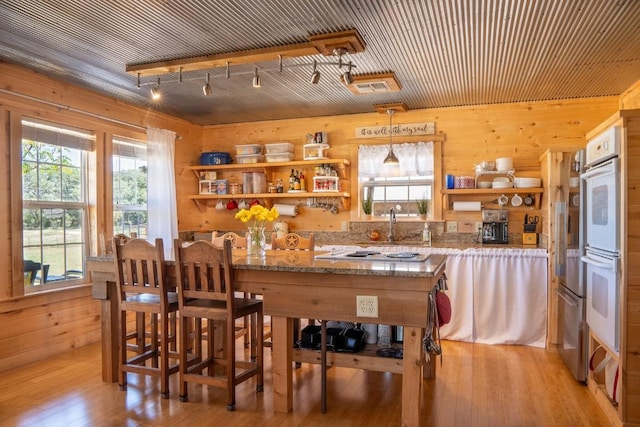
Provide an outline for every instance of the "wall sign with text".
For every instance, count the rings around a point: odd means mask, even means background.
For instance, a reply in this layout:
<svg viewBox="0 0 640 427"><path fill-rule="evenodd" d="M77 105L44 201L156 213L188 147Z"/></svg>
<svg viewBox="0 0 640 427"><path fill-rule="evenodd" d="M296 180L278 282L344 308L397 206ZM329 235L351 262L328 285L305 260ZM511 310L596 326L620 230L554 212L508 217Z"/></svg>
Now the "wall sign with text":
<svg viewBox="0 0 640 427"><path fill-rule="evenodd" d="M427 135L435 134L435 122L424 122L426 123L394 124L392 127L393 136L404 136ZM389 137L389 126L371 126L367 127L359 127L355 129L355 138L366 138Z"/></svg>

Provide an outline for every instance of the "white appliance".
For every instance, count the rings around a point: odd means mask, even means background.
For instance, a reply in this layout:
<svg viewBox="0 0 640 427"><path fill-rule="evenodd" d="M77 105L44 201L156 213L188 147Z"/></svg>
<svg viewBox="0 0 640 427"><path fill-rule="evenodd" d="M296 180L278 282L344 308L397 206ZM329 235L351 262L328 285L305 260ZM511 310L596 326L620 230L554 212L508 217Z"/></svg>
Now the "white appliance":
<svg viewBox="0 0 640 427"><path fill-rule="evenodd" d="M580 176L584 181L585 194L585 252L581 259L585 266L585 274L587 289L587 302L586 319L590 329L613 351L619 352L619 288L620 282L619 269L620 243L620 183L619 146L620 131L618 127L612 127L587 143L586 152L586 171Z"/></svg>
<svg viewBox="0 0 640 427"><path fill-rule="evenodd" d="M576 175L581 173L585 164L585 150L579 150L572 158L569 153L565 154L563 163L566 170L559 175L568 178L559 184L562 189L562 199L556 201L555 206L556 233L555 240L555 271L559 285L556 291L558 298L558 347L559 353L565 364L573 375L578 381L585 382L587 378L587 354L588 332L586 321L586 290L584 272L584 267L580 259L584 251L585 238L584 227L584 181L579 179L577 188L572 184L572 175Z"/></svg>

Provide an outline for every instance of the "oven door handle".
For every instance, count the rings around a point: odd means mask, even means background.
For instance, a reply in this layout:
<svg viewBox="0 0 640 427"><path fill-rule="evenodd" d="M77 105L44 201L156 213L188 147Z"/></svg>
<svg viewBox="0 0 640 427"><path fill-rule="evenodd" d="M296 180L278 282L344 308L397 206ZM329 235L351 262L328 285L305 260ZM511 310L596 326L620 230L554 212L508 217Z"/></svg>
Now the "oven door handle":
<svg viewBox="0 0 640 427"><path fill-rule="evenodd" d="M597 267L609 270L616 271L616 265L615 261L612 260L607 262L600 261L588 256L589 255L586 255L581 257L581 261L594 266Z"/></svg>
<svg viewBox="0 0 640 427"><path fill-rule="evenodd" d="M613 159L609 161L597 166L587 170L581 174L581 178L586 180L591 178L600 177L612 174L615 174L616 170L616 164L615 160L618 159Z"/></svg>
<svg viewBox="0 0 640 427"><path fill-rule="evenodd" d="M574 301L570 299L570 298L565 291L559 288L556 291L559 297L565 301L568 305L572 307L576 307L578 306L577 302Z"/></svg>

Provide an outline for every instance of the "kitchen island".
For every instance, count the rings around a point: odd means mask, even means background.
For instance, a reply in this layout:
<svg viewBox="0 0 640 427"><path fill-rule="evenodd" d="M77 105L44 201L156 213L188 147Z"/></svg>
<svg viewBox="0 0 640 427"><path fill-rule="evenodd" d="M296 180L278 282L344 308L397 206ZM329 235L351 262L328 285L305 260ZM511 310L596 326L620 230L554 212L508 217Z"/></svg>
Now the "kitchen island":
<svg viewBox="0 0 640 427"><path fill-rule="evenodd" d="M419 426L421 417L423 376L435 377L435 363L429 363L425 369L422 345L423 331L427 324L428 294L445 271L446 256L431 255L423 262L324 260L315 259L313 253L293 251L268 251L264 259L248 258L243 250L234 250L233 263L238 290L263 295L265 313L272 316L273 345L272 358L274 401L274 410L284 412L293 410L292 364L293 360L293 318L311 318L358 322L376 322L404 326L404 357L402 361L402 425ZM112 382L117 380L117 304L113 271L113 262L110 256L88 257L87 267L92 273L94 297L102 300L102 331L103 381ZM379 310L376 319L358 317L356 313L356 298L360 295L377 297ZM338 357L332 363L367 369L371 366L366 355L354 354L348 364ZM376 370L387 360L376 358ZM391 368L398 360L389 360L391 373L398 370ZM172 275L173 265L168 261L168 273Z"/></svg>

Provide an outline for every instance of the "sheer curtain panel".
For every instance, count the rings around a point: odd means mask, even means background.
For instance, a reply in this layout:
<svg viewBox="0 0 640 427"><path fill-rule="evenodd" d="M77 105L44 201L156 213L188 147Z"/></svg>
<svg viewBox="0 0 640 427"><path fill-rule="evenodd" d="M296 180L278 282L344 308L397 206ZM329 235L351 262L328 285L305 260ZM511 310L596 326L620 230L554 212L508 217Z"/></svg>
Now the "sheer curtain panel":
<svg viewBox="0 0 640 427"><path fill-rule="evenodd" d="M174 159L175 155L175 132L161 129L147 128L148 192L147 208L148 212L148 240L153 241L157 238L162 238L164 242L165 259L173 259L173 240L178 237L177 212Z"/></svg>

